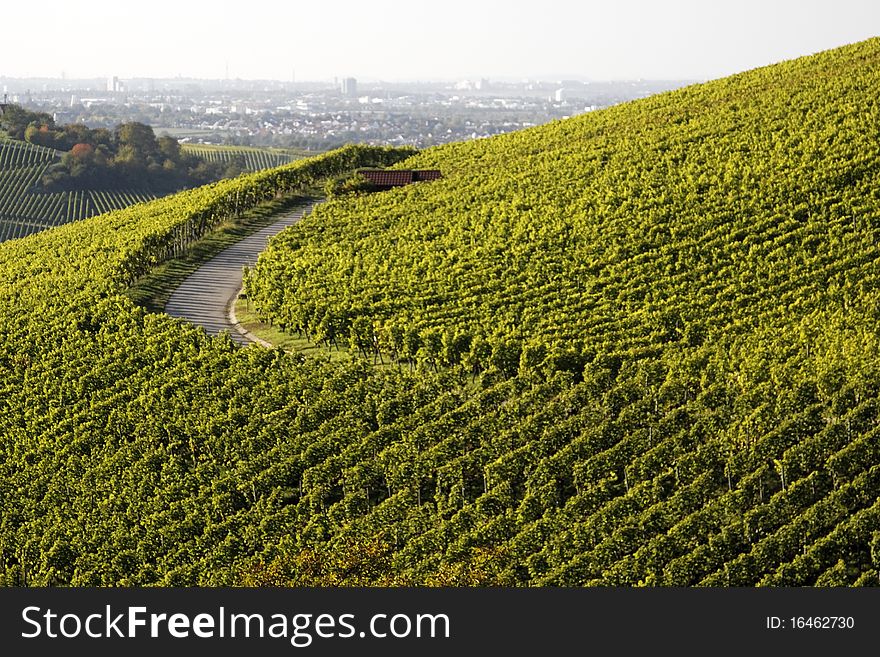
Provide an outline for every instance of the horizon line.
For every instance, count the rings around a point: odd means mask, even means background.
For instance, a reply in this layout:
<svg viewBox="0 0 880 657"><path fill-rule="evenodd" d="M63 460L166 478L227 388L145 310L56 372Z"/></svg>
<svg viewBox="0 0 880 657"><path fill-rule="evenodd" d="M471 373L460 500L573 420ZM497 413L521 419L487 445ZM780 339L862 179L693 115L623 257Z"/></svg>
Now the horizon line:
<svg viewBox="0 0 880 657"><path fill-rule="evenodd" d="M37 75L0 75L0 80L13 81L36 80L62 82L103 81L115 77L122 81L180 81L221 82L271 82L289 85L310 84L337 84L344 79L353 78L360 84L381 84L385 83L404 84L438 84L486 80L490 83L511 84L521 84L531 82L548 82L573 81L587 83L648 81L665 82L671 81L682 82L695 82L708 80L708 78L667 76L655 77L644 77L634 76L614 78L597 78L581 75L548 74L537 76L523 76L519 78L511 76L472 75L453 77L421 78L391 78L359 77L355 75L336 76L332 78L323 78L288 80L278 78L218 77L202 77L186 75L166 76L148 76L144 75L132 76L97 75L68 77Z"/></svg>

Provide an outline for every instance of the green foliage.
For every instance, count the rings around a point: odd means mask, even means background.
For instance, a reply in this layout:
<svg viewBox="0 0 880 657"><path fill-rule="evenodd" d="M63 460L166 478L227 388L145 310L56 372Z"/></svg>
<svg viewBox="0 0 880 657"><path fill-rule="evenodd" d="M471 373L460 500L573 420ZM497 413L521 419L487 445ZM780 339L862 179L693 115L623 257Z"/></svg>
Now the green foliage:
<svg viewBox="0 0 880 657"><path fill-rule="evenodd" d="M213 165L218 164L225 168L227 173L224 177L235 177L230 173L237 172L233 175L247 171L256 171L285 165L300 158L288 151L243 147L194 145L184 144L181 150L187 154L194 155L209 164Z"/></svg>
<svg viewBox="0 0 880 657"><path fill-rule="evenodd" d="M40 174L39 185L45 191L69 191L102 190L130 187L147 187L157 193L167 193L219 179L225 174L237 175L242 169L232 171L222 163L210 163L192 154L182 152L177 141L169 137L156 138L151 127L137 122L121 124L111 131L102 128L91 129L81 124L56 125L53 119L47 114L31 112L12 105L0 121L8 135L31 144L64 153L60 160L51 164Z"/></svg>
<svg viewBox="0 0 880 657"><path fill-rule="evenodd" d="M0 128L8 138L21 141L25 141L25 134L28 128L33 124L35 127L45 125L49 129L55 126L53 117L46 113L35 113L25 109L18 105L12 104L8 104L0 118Z"/></svg>
<svg viewBox="0 0 880 657"><path fill-rule="evenodd" d="M120 148L120 156L115 160L109 156L111 147L102 143L95 147L84 141L77 141L70 152L64 153L31 143L0 138L0 241L21 237L48 228L154 199L173 189L207 183L225 177L234 177L245 171L257 170L288 163L295 158L291 155L257 149L231 149L181 148L175 139L164 137L152 140L150 131L128 125L120 127L119 136L127 145ZM158 177L145 175L144 166L155 172L161 169ZM137 154L145 151L152 153L149 157ZM78 135L78 139L88 140L88 135ZM186 169L184 177L180 178L182 167ZM112 140L110 133L105 131L107 140ZM79 126L65 126L66 130ZM45 191L47 187L57 191Z"/></svg>
<svg viewBox="0 0 880 657"><path fill-rule="evenodd" d="M421 152L402 165L443 169L443 181L330 202L276 240L247 277L248 293L267 317L328 344L347 343L363 356L391 355L399 367L374 367L366 357L335 363L209 338L190 325L136 308L124 295L130 283L228 217L261 202L363 166L390 166L411 152L352 147L69 225L0 247L0 578L5 584L114 584L791 585L876 583L880 485L880 209L880 150L876 141L880 40L873 41L517 134Z"/></svg>
<svg viewBox="0 0 880 657"><path fill-rule="evenodd" d="M332 178L328 180L324 187L325 195L329 198L334 198L351 194L364 193L376 191L376 187L362 175L355 173L351 173L346 175Z"/></svg>
<svg viewBox="0 0 880 657"><path fill-rule="evenodd" d="M167 193L217 180L225 175L236 176L242 170L219 163L209 163L193 154L182 151L177 141L170 137L156 138L151 127L137 122L118 125L112 133L106 130L90 130L77 125L62 126L59 137L39 140L43 132L37 130L29 139L27 131L25 137L30 143L41 143L49 147L67 151L56 164L51 165L42 176L40 184L47 191L103 190L138 185L154 190L158 194ZM27 130L32 131L33 124Z"/></svg>
<svg viewBox="0 0 880 657"><path fill-rule="evenodd" d="M524 378L534 385L565 371L605 408L599 426L636 405L651 409L657 423L686 412L687 424L668 437L676 447L645 471L639 462L655 450L655 421L623 427L591 448L590 442L569 457L553 454L553 474L518 492L520 521L550 523L518 576L548 583L619 582L697 583L701 577L661 574L659 562L636 577L614 561L661 540L636 520L670 493L655 480L671 473L674 490L697 485L702 505L755 474L734 467L731 455L754 449L771 426L817 404L836 419L874 394L877 376L870 326L878 316L877 246L880 242L880 150L872 127L880 117L880 107L870 91L880 80L880 47L877 40L507 136L426 150L400 166L442 169L444 180L369 196L339 197L273 241L248 278L248 299L266 319L323 339L316 323L356 337L351 348L385 355L422 373L459 365L489 391L507 379ZM762 453L756 494L736 514L799 490L797 476L811 478L809 467L795 476L785 458L790 445L779 441ZM606 560L577 553L590 545L570 536L582 524L604 550L596 512L620 495L642 495L644 502L615 501L628 530ZM828 473L837 486L877 461L872 451ZM707 449L695 474L693 484L681 471L681 457L694 449ZM857 561L845 564L853 582L871 562L863 543ZM733 530L720 523L699 539L707 541L734 541ZM701 507L665 510L663 532ZM444 351L441 336L468 335L467 350ZM617 451L605 470L588 465L595 449ZM562 445L576 444L594 423L585 420ZM675 434L703 421L709 425L686 440ZM721 562L757 539L747 534ZM843 392L854 379L868 384L858 392ZM740 583L758 580L753 564ZM738 437L728 445L711 431ZM838 581L839 568L820 581ZM726 462L707 455L727 452ZM596 502L575 503L580 494ZM483 452L480 467L493 462ZM810 535L798 538L807 550Z"/></svg>
<svg viewBox="0 0 880 657"><path fill-rule="evenodd" d="M727 334L748 332L780 315L794 319L819 308L840 307L852 313L868 283L860 273L875 250L877 143L869 127L878 113L877 102L864 90L877 81L877 63L870 44L796 63L789 63L498 138L427 150L401 166L442 169L444 179L376 195L345 197L322 205L311 217L275 240L257 265L247 294L265 318L310 333L325 317L345 334L358 313L380 325L395 324L420 332L451 329L471 332L498 346L507 341L534 342L577 352L627 350L675 343L695 347ZM858 71L840 73L855 61Z"/></svg>
<svg viewBox="0 0 880 657"><path fill-rule="evenodd" d="M21 237L47 228L154 199L157 194L147 189L118 187L111 190L84 190L53 192L39 191L40 180L53 165L70 154L62 155L56 151L19 141L4 139L0 141L0 241Z"/></svg>

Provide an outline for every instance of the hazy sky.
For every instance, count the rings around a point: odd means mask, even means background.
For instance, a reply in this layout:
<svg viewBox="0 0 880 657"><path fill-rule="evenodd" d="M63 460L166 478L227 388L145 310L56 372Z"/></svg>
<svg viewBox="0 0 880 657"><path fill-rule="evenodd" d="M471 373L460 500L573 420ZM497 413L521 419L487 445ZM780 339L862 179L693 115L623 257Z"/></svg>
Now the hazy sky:
<svg viewBox="0 0 880 657"><path fill-rule="evenodd" d="M225 77L227 61L230 77L280 79L314 80L352 75L361 79L404 80L581 76L596 79L629 78L712 78L864 39L880 33L880 0L743 0L720 2L709 0L534 0L529 2L485 0L328 0L253 2L218 0L78 1L43 0L35 5L26 2L4 3L0 20L0 76L97 77Z"/></svg>

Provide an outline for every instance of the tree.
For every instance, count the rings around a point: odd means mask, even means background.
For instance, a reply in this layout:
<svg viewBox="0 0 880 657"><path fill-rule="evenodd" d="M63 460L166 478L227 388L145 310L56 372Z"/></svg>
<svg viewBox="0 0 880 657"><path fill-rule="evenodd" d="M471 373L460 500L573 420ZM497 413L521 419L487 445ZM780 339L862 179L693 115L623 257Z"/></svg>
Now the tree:
<svg viewBox="0 0 880 657"><path fill-rule="evenodd" d="M157 141L158 150L162 157L176 164L181 162L181 150L179 142L174 138L167 136L162 136Z"/></svg>
<svg viewBox="0 0 880 657"><path fill-rule="evenodd" d="M16 104L11 104L6 107L0 119L0 125L11 139L22 140L26 140L25 133L27 129L30 125L40 126L44 125L51 129L55 126L53 117L46 113L38 113L27 110Z"/></svg>
<svg viewBox="0 0 880 657"><path fill-rule="evenodd" d="M75 159L80 160L86 159L94 155L95 150L92 145L85 143L76 143L70 151L71 156Z"/></svg>
<svg viewBox="0 0 880 657"><path fill-rule="evenodd" d="M116 140L121 147L128 147L136 159L145 161L147 157L154 154L159 151L159 146L157 142L152 127L140 123L132 122L123 124L116 127L115 134Z"/></svg>

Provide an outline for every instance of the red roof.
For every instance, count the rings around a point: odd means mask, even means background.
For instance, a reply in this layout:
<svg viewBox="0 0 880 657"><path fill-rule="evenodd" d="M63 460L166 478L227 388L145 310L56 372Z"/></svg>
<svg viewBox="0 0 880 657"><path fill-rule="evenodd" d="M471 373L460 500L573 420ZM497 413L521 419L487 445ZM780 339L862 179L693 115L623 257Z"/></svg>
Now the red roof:
<svg viewBox="0 0 880 657"><path fill-rule="evenodd" d="M371 182L377 185L384 186L399 186L409 184L413 181L413 172L410 170L365 170L358 172Z"/></svg>
<svg viewBox="0 0 880 657"><path fill-rule="evenodd" d="M442 178L442 173L438 170L415 170L413 172L415 181L430 181L437 180Z"/></svg>
<svg viewBox="0 0 880 657"><path fill-rule="evenodd" d="M381 187L393 187L406 185L415 182L436 180L442 178L442 173L438 170L380 170L362 169L357 172L374 184Z"/></svg>

